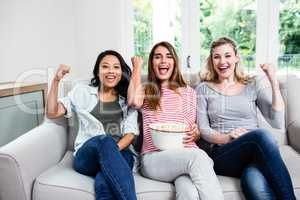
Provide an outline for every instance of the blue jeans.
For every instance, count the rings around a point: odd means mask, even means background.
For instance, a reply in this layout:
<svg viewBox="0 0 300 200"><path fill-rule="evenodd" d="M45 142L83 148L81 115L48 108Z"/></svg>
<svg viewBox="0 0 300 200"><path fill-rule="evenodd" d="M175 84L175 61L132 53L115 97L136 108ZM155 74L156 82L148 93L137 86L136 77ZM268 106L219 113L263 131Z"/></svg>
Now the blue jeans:
<svg viewBox="0 0 300 200"><path fill-rule="evenodd" d="M211 156L214 161L214 168L217 174L226 176L237 177L241 177L241 186L244 194L247 199L262 199L266 200L269 199L292 200L296 200L290 176L288 171L281 157L276 141L268 131L263 129L256 129L225 145L214 145L211 150Z"/></svg>
<svg viewBox="0 0 300 200"><path fill-rule="evenodd" d="M86 141L78 151L74 159L74 169L78 172L85 175L95 177L95 191L97 200L137 200L136 195L134 181L132 171L134 160L132 152L130 150L126 149L120 152L118 147L115 141L109 136L102 135L100 136L96 136Z"/></svg>

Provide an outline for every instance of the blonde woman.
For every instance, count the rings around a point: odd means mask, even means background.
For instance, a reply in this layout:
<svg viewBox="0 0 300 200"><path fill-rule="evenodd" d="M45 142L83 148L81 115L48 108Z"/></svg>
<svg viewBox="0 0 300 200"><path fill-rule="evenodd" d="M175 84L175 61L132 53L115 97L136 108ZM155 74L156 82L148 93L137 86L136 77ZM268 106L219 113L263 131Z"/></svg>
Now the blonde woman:
<svg viewBox="0 0 300 200"><path fill-rule="evenodd" d="M275 70L271 65L267 64L260 65L266 76L271 87L271 90L261 86L261 82L257 78L244 75L239 65L240 58L237 51L236 45L233 40L224 37L218 39L212 43L209 56L207 60L207 72L203 75L204 82L200 83L196 90L198 94L198 122L203 138L212 144L210 153L214 163L214 169L218 175L237 177L241 177L241 184L244 194L247 199L264 200L275 199L294 200L295 197L291 180L289 173L282 159L277 145L275 140L270 133L266 130L258 128L257 111L258 107L268 122L275 128L282 128L284 125L284 104L275 75Z"/></svg>

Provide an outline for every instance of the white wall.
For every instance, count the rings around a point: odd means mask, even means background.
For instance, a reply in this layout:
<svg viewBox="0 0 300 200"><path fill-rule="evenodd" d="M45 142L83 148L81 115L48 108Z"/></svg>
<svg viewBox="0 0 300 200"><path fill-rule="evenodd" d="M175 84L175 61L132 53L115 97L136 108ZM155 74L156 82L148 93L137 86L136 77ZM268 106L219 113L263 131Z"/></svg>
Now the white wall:
<svg viewBox="0 0 300 200"><path fill-rule="evenodd" d="M98 0L76 0L75 6L76 10L75 13L77 13L76 17L76 38L78 41L78 65L80 66L78 70L81 77L86 76L87 72L92 72L98 54L104 50L111 49L119 51L129 62L129 58L133 53L133 38L130 28L130 19L128 17L130 10L124 10L127 4L131 2L131 0L112 0L108 1ZM125 27L123 23L129 23L125 25Z"/></svg>
<svg viewBox="0 0 300 200"><path fill-rule="evenodd" d="M101 1L103 0L0 0L0 82L8 82L23 79L27 82L36 81L46 81L47 72L46 68L50 66L57 66L60 62L72 65L72 72L70 76L73 78L86 78L90 77L96 59L99 53L105 49L113 49L118 50L124 53L124 42L121 38L121 34L129 30L124 30L124 26L120 26L125 11L121 12L122 7L119 0ZM126 51L126 56L130 53Z"/></svg>
<svg viewBox="0 0 300 200"><path fill-rule="evenodd" d="M0 78L0 82L13 81L20 77L22 73L31 71L35 74L27 79L45 79L45 75L44 77L37 75L37 70L39 71L44 68L61 62L65 62L75 64L74 37L72 33L72 27L74 27L72 4L72 0L66 0L62 1L56 0L24 0L0 0Z"/></svg>

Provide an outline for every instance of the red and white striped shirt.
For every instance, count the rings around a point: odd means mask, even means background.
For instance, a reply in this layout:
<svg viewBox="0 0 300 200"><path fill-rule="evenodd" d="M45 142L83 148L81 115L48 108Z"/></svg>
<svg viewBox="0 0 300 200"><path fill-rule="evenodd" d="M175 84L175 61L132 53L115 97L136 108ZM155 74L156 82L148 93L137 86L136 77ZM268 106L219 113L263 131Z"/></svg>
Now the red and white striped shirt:
<svg viewBox="0 0 300 200"><path fill-rule="evenodd" d="M143 119L143 128L144 132L143 137L143 144L141 153L143 154L155 151L161 151L153 145L152 138L150 131L149 124L153 123L162 122L184 123L191 129L193 125L196 121L196 94L195 90L188 86L185 88L179 88L177 93L170 89L166 88L162 88L161 91L160 105L160 109L156 110L151 110L146 99L142 107ZM198 148L194 142L184 146L190 148Z"/></svg>

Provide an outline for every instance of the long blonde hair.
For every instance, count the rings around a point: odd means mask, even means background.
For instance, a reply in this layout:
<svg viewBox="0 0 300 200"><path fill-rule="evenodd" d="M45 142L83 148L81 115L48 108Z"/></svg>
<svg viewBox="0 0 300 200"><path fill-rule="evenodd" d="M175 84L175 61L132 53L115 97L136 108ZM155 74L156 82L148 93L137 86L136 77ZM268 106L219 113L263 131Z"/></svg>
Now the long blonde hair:
<svg viewBox="0 0 300 200"><path fill-rule="evenodd" d="M187 85L181 73L179 66L179 61L174 47L169 43L165 41L163 41L154 45L150 53L148 61L148 83L145 87L145 98L148 102L150 109L156 110L158 109L160 105L161 89L160 81L156 76L153 67L153 59L155 50L160 46L162 46L166 48L170 53L171 54L174 61L174 67L173 71L169 80L170 81L169 88L170 89L176 91L177 88L182 87L186 87Z"/></svg>
<svg viewBox="0 0 300 200"><path fill-rule="evenodd" d="M226 44L230 44L232 47L234 51L236 56L238 55L236 44L232 39L226 37L222 37L212 42L210 49L210 53L206 61L205 73L201 74L201 79L205 81L213 82L217 83L219 82L218 75L214 68L213 63L213 51L215 48ZM234 75L237 81L241 83L246 84L254 80L254 76L246 75L243 71L240 65L240 61L239 60L236 64L234 72Z"/></svg>

